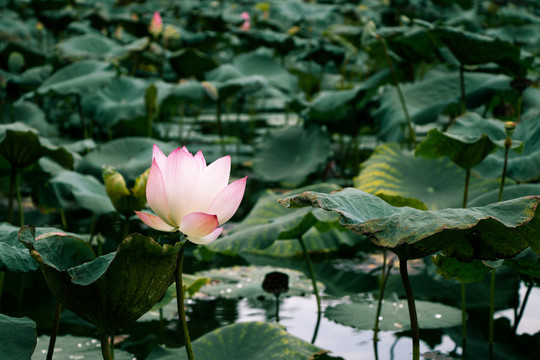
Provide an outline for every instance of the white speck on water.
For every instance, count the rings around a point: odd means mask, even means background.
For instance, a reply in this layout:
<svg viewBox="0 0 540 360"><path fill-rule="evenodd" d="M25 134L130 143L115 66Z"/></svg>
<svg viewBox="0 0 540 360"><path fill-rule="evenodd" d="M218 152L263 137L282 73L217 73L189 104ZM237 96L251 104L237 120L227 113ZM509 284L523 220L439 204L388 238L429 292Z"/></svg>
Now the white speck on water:
<svg viewBox="0 0 540 360"><path fill-rule="evenodd" d="M405 306L403 304L399 304L399 308L403 308Z"/></svg>
<svg viewBox="0 0 540 360"><path fill-rule="evenodd" d="M82 348L83 345L80 343L78 343L77 346L78 348Z"/></svg>
<svg viewBox="0 0 540 360"><path fill-rule="evenodd" d="M437 319L441 319L442 318L442 314L436 314L433 316Z"/></svg>
<svg viewBox="0 0 540 360"><path fill-rule="evenodd" d="M239 283L235 286L238 288L243 288L243 284Z"/></svg>
<svg viewBox="0 0 540 360"><path fill-rule="evenodd" d="M401 329L403 328L403 325L399 323L396 322L392 325L394 325L394 327Z"/></svg>
<svg viewBox="0 0 540 360"><path fill-rule="evenodd" d="M384 320L383 319L383 316L379 316L378 319L380 321Z"/></svg>
<svg viewBox="0 0 540 360"><path fill-rule="evenodd" d="M226 290L227 293L231 293L232 291L232 289L228 288Z"/></svg>

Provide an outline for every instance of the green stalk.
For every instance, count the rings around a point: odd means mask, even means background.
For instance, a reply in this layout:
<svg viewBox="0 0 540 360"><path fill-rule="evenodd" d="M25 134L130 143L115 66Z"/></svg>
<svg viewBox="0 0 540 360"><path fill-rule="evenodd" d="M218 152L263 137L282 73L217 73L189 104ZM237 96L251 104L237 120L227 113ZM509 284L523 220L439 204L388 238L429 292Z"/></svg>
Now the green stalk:
<svg viewBox="0 0 540 360"><path fill-rule="evenodd" d="M313 335L312 337L311 344L314 344L317 337L320 325L321 320L322 312L318 312L317 321L315 326Z"/></svg>
<svg viewBox="0 0 540 360"><path fill-rule="evenodd" d="M67 224L67 220L64 209L62 208L59 209L59 210L62 223L63 229L66 230L67 230L68 225Z"/></svg>
<svg viewBox="0 0 540 360"><path fill-rule="evenodd" d="M19 214L19 219L20 227L24 226L24 211L23 207L21 194L20 189L20 184L19 180L20 176L16 176L15 181L16 194L18 206Z"/></svg>
<svg viewBox="0 0 540 360"><path fill-rule="evenodd" d="M7 213L7 220L11 225L13 222L13 205L15 196L15 192L17 172L17 168L16 166L12 164L11 167L10 183L9 188L8 210Z"/></svg>
<svg viewBox="0 0 540 360"><path fill-rule="evenodd" d="M184 253L185 242L181 247L177 263L177 268L175 274L177 297L177 307L179 316L179 320L182 326L184 335L185 345L186 352L189 360L193 360L195 359L192 347L187 324L186 320L186 316L184 306L184 291L182 281L182 273Z"/></svg>
<svg viewBox="0 0 540 360"><path fill-rule="evenodd" d="M160 308L159 311L159 342L160 344L164 344L164 321L163 312L163 308Z"/></svg>
<svg viewBox="0 0 540 360"><path fill-rule="evenodd" d="M467 331L466 318L466 285L464 281L461 281L461 302L462 324L462 358L464 359L466 356Z"/></svg>
<svg viewBox="0 0 540 360"><path fill-rule="evenodd" d="M387 252L385 248L383 251L383 265L379 290L379 297L377 307L375 323L374 328L374 333L373 342L375 357L376 360L378 359L378 336L380 320L379 320L382 308L382 301L384 297L384 292L390 273L391 268L393 267L393 263L388 263L387 258Z"/></svg>
<svg viewBox="0 0 540 360"><path fill-rule="evenodd" d="M400 269L400 273L404 289L406 294L407 300L410 319L413 349L413 353L412 360L420 360L420 343L419 328L416 309L414 296L411 284L409 279L407 265L407 259L405 259L400 256L399 259Z"/></svg>
<svg viewBox="0 0 540 360"><path fill-rule="evenodd" d="M495 296L495 268L491 272L490 298L489 326L488 340L489 348L489 359L492 360L494 357L493 347L494 339L494 319L493 314L494 316Z"/></svg>
<svg viewBox="0 0 540 360"><path fill-rule="evenodd" d="M511 146L511 138L507 147L506 143L508 142L508 138L505 144L505 154L502 175L498 199L499 202L502 201L503 192L505 183L506 173L507 172L508 156L509 150Z"/></svg>
<svg viewBox="0 0 540 360"><path fill-rule="evenodd" d="M275 308L276 314L276 321L278 324L280 320L279 315L279 293L277 293L275 294L276 306L276 310Z"/></svg>
<svg viewBox="0 0 540 360"><path fill-rule="evenodd" d="M222 115L221 106L222 104L221 99L218 98L216 102L216 125L217 123L218 132L220 140L222 156L223 155L225 154L224 133L223 135Z"/></svg>
<svg viewBox="0 0 540 360"><path fill-rule="evenodd" d="M298 239L302 248L303 254L305 258L308 267L308 271L309 271L312 283L314 294L316 298L318 313L322 313L321 306L321 302L318 290L316 279L311 260L304 242L301 236Z"/></svg>
<svg viewBox="0 0 540 360"><path fill-rule="evenodd" d="M128 237L129 233L130 224L130 220L129 217L125 216L122 223L122 237L121 241Z"/></svg>
<svg viewBox="0 0 540 360"><path fill-rule="evenodd" d="M520 123L521 118L522 104L523 98L522 93L524 92L520 91L519 94L517 105L516 114L516 122L519 123Z"/></svg>
<svg viewBox="0 0 540 360"><path fill-rule="evenodd" d="M399 83L393 64L389 54L385 39L377 35L378 40L382 43L386 60L387 60L394 82L405 117L406 117L407 125L409 132L409 139L410 143L413 148L416 146L416 136L408 110Z"/></svg>
<svg viewBox="0 0 540 360"><path fill-rule="evenodd" d="M461 99L460 104L461 106L460 111L461 109L461 114L464 114L466 111L465 89L464 74L464 65L462 64L460 64L460 81Z"/></svg>
<svg viewBox="0 0 540 360"><path fill-rule="evenodd" d="M114 360L113 355L112 357L111 349L108 336L105 332L100 335L101 345L102 355L104 360Z"/></svg>
<svg viewBox="0 0 540 360"><path fill-rule="evenodd" d="M84 139L88 139L88 131L86 127L85 119L82 106L81 98L82 97L78 94L75 95L76 99L77 107L79 115L80 118L81 126L83 129L83 133Z"/></svg>
<svg viewBox="0 0 540 360"><path fill-rule="evenodd" d="M48 349L47 353L46 360L52 360L53 358L54 350L58 331L60 319L61 310L62 306L60 302L57 299L56 301L53 324L52 326Z"/></svg>
<svg viewBox="0 0 540 360"><path fill-rule="evenodd" d="M468 194L469 186L471 171L470 169L466 169L466 175L464 191L462 206L462 208L466 208L467 206Z"/></svg>
<svg viewBox="0 0 540 360"><path fill-rule="evenodd" d="M521 320L526 306L531 292L533 287L534 287L534 280L531 276L530 278L530 282L527 288L526 294L525 294L523 302L519 311L516 315L513 326L512 331L512 338L516 338L515 337L517 333L517 329Z"/></svg>

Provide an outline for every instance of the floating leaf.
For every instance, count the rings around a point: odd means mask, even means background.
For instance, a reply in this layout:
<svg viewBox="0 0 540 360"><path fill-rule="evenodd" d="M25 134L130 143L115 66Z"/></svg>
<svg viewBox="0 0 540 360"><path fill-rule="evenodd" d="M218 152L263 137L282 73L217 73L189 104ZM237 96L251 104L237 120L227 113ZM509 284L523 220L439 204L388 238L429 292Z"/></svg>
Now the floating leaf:
<svg viewBox="0 0 540 360"><path fill-rule="evenodd" d="M427 136L418 146L414 155L430 158L435 158L443 156L447 156L451 158L453 162L465 169L469 170L483 161L485 157L491 153L496 147L505 148L504 142L506 138L504 123L500 121L492 119L485 119L475 113L471 113L461 117L451 126L447 132L442 132L437 129L433 129L428 132ZM523 148L523 143L519 141L513 141L511 148L519 153Z"/></svg>
<svg viewBox="0 0 540 360"><path fill-rule="evenodd" d="M299 127L290 127L274 130L269 133L257 152L253 160L253 171L265 181L274 182L280 182L288 184L297 185L303 182L307 176L313 173L325 164L330 152L330 142L327 134L314 125L306 129Z"/></svg>
<svg viewBox="0 0 540 360"><path fill-rule="evenodd" d="M36 331L36 323L27 317L19 318L11 317L0 313L0 358L7 359L28 360L30 359L36 345L37 332Z"/></svg>
<svg viewBox="0 0 540 360"><path fill-rule="evenodd" d="M359 176L354 179L355 188L375 194L395 206L402 206L406 201L413 202L406 205L422 209L439 209L451 207L461 207L466 174L464 170L456 165L448 158L428 159L420 157L414 157L405 152L396 144L389 143L376 148L371 157L363 163ZM500 180L483 180L473 175L470 181L469 198L474 198L491 190L499 189ZM424 204L418 203L414 206L414 200L402 200L407 199L416 199Z"/></svg>
<svg viewBox="0 0 540 360"><path fill-rule="evenodd" d="M364 303L340 304L326 308L325 313L325 317L340 324L363 330L373 329L376 314L377 304L372 302L366 302ZM459 309L438 303L417 300L416 304L419 327L422 329L436 329L456 326L461 324L461 311ZM404 331L410 329L410 317L406 300L398 300L392 301L385 298L382 305L379 325L379 329L383 331Z"/></svg>
<svg viewBox="0 0 540 360"><path fill-rule="evenodd" d="M537 235L538 223L536 212L540 197L536 196L525 197L477 208L433 210L423 211L406 207L397 208L392 206L375 196L353 188L348 188L331 194L308 192L280 200L285 207L311 206L340 213L339 223L355 233L368 236L376 245L391 249L404 259L420 258L444 249L446 254L465 261L470 261L474 259L493 260L512 257L530 246L533 251L540 253L540 242Z"/></svg>
<svg viewBox="0 0 540 360"><path fill-rule="evenodd" d="M100 341L96 339L67 335L57 337L54 350L54 360L61 360L92 359L98 359L102 358L102 353ZM40 360L44 359L47 353L50 339L49 336L39 336L36 348L32 357L33 360ZM115 348L114 351L114 358L117 360L132 360L133 356L124 350Z"/></svg>
<svg viewBox="0 0 540 360"><path fill-rule="evenodd" d="M196 275L211 279L211 283L202 287L199 292L218 297L230 298L273 299L273 295L266 292L262 289L262 284L266 274L274 271L278 271L289 275L289 291L281 295L287 296L300 296L313 293L312 281L299 271L289 269L266 266L261 267L253 266L235 266L233 267L207 270L198 272ZM324 289L323 285L318 283L319 289Z"/></svg>
<svg viewBox="0 0 540 360"><path fill-rule="evenodd" d="M213 360L221 358L226 354L226 358L238 360L304 360L312 358L314 354L323 352L323 350L287 333L282 325L263 322L242 322L222 327L204 335L192 343L194 353L199 360ZM177 349L157 348L146 359L151 360L177 360L188 359L184 348Z"/></svg>
<svg viewBox="0 0 540 360"><path fill-rule="evenodd" d="M127 50L115 41L100 34L92 33L74 37L73 37L58 43L55 47L59 57L72 61L89 59L94 60L103 60L112 61L120 59L124 57L128 54Z"/></svg>

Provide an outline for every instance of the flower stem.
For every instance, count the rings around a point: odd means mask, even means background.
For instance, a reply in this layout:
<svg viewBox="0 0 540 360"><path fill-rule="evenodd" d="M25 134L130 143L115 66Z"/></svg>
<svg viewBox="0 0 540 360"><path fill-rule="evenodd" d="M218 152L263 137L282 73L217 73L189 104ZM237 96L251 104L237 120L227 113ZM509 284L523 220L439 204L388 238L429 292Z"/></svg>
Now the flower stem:
<svg viewBox="0 0 540 360"><path fill-rule="evenodd" d="M400 274L407 299L411 328L412 337L413 353L412 360L420 360L420 343L419 328L416 309L414 296L411 284L409 279L407 265L407 259L400 257L399 258Z"/></svg>
<svg viewBox="0 0 540 360"><path fill-rule="evenodd" d="M314 294L316 297L318 314L322 312L321 307L321 302L318 290L316 279L311 260L304 242L301 236L298 239L302 248L305 259L308 267L308 271L309 271L312 283Z"/></svg>
<svg viewBox="0 0 540 360"><path fill-rule="evenodd" d="M187 324L185 311L184 304L184 292L182 280L182 273L184 253L185 242L181 247L177 263L177 267L175 275L177 296L177 307L179 316L179 320L182 326L184 335L185 345L186 352L189 360L193 360L195 359L192 347Z"/></svg>
<svg viewBox="0 0 540 360"><path fill-rule="evenodd" d="M13 222L13 206L15 195L15 187L17 172L17 167L12 164L11 167L10 183L9 188L8 210L7 215L7 220L11 225Z"/></svg>
<svg viewBox="0 0 540 360"><path fill-rule="evenodd" d="M467 331L466 316L467 315L466 310L466 286L465 282L461 281L461 302L462 324L462 358L464 359L466 356Z"/></svg>
<svg viewBox="0 0 540 360"><path fill-rule="evenodd" d="M466 175L464 191L462 206L462 208L466 208L467 206L468 194L469 186L471 171L472 170L468 169L466 171Z"/></svg>
<svg viewBox="0 0 540 360"><path fill-rule="evenodd" d="M20 227L24 226L24 211L20 189L20 184L19 180L20 176L16 176L15 181L15 188L19 213L19 219Z"/></svg>
<svg viewBox="0 0 540 360"><path fill-rule="evenodd" d="M534 280L531 276L530 278L530 282L527 288L526 294L525 294L523 302L519 311L516 315L513 326L512 333L512 339L513 337L514 339L517 334L517 329L521 320L531 292L534 285Z"/></svg>
<svg viewBox="0 0 540 360"><path fill-rule="evenodd" d="M404 114L406 118L409 135L409 140L413 148L416 146L416 136L408 110L399 83L399 79L398 79L390 56L389 55L388 50L385 39L380 36L376 36L381 43L383 47L386 60L387 60L394 82Z"/></svg>
<svg viewBox="0 0 540 360"><path fill-rule="evenodd" d="M112 356L108 335L106 333L102 333L100 336L101 344L102 355L104 360L115 360Z"/></svg>
<svg viewBox="0 0 540 360"><path fill-rule="evenodd" d="M489 359L492 360L494 356L493 350L494 336L494 321L493 314L494 316L495 294L495 268L491 272L490 298L490 302L489 325L488 342L489 346Z"/></svg>
<svg viewBox="0 0 540 360"><path fill-rule="evenodd" d="M460 81L461 99L460 103L461 107L460 110L460 114L464 114L466 111L465 89L464 72L464 65L460 63Z"/></svg>
<svg viewBox="0 0 540 360"><path fill-rule="evenodd" d="M53 358L54 350L58 331L60 319L61 310L62 306L60 302L57 299L56 301L53 324L52 326L48 349L47 353L46 360L52 360Z"/></svg>
<svg viewBox="0 0 540 360"><path fill-rule="evenodd" d="M385 248L383 251L383 266L381 276L381 280L379 290L379 297L377 307L375 323L374 328L373 345L374 347L375 359L378 359L378 336L380 320L379 320L382 308L382 303L384 296L384 292L389 277L390 271L393 266L393 262L388 263L387 256L387 252Z"/></svg>
<svg viewBox="0 0 540 360"><path fill-rule="evenodd" d="M506 146L506 142L505 144L505 151L504 162L501 180L500 188L498 198L498 202L502 201L503 192L504 188L508 161L508 155L510 147L510 145Z"/></svg>

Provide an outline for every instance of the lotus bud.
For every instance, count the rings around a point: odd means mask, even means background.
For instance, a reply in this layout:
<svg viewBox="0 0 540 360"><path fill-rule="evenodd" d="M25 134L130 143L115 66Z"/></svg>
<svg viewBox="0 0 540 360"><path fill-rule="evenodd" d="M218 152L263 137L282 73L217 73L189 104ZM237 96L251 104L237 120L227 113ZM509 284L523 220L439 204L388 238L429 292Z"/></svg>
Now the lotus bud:
<svg viewBox="0 0 540 360"><path fill-rule="evenodd" d="M25 64L25 60L22 54L18 52L11 52L8 58L8 68L10 72L14 72L17 73L21 72Z"/></svg>
<svg viewBox="0 0 540 360"><path fill-rule="evenodd" d="M157 37L162 33L163 29L163 25L162 20L160 14L156 11L153 15L149 28L149 32L155 37Z"/></svg>
<svg viewBox="0 0 540 360"><path fill-rule="evenodd" d="M124 177L112 167L108 166L104 166L102 175L105 183L106 191L115 209L121 214L125 216L130 216L135 211L141 210L146 205L146 192L145 190L150 168L137 178L134 185L131 189L128 189Z"/></svg>
<svg viewBox="0 0 540 360"><path fill-rule="evenodd" d="M241 27L241 30L246 31L248 31L250 28L250 16L248 12L243 12L241 15L242 19L244 19L244 22Z"/></svg>
<svg viewBox="0 0 540 360"><path fill-rule="evenodd" d="M218 99L219 95L218 89L211 83L207 81L203 81L201 84L206 93L211 99L215 101Z"/></svg>

